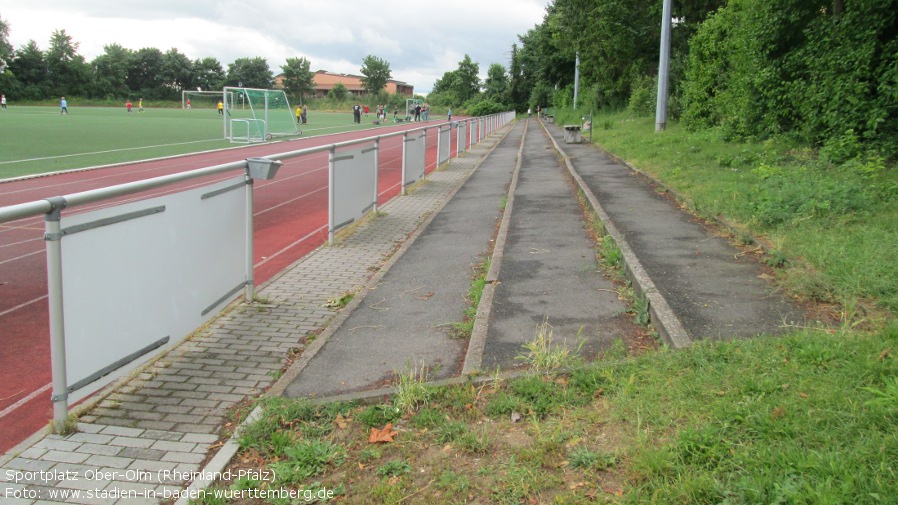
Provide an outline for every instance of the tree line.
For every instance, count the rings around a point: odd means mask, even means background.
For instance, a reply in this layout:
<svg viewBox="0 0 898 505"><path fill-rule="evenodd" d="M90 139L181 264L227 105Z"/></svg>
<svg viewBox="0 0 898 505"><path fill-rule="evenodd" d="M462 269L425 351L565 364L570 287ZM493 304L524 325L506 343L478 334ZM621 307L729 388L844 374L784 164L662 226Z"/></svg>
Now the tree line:
<svg viewBox="0 0 898 505"><path fill-rule="evenodd" d="M669 114L692 129L718 128L731 138L764 138L784 134L848 157L858 153L858 149L871 149L893 158L898 156L898 0L673 0ZM547 7L543 22L521 35L512 47L507 90L508 103L520 111L538 105L572 108L576 57L579 53L581 80L577 106L587 110L627 109L646 116L655 112L662 0L555 0Z"/></svg>
<svg viewBox="0 0 898 505"><path fill-rule="evenodd" d="M116 100L137 96L153 100L180 100L182 90L219 90L226 86L269 89L274 86L275 76L264 57L239 58L225 67L216 58L206 57L192 60L175 48L164 52L155 48L129 49L115 43L104 46L104 53L89 62L77 52L79 45L63 29L52 32L47 50L42 50L33 39L20 48L13 48L8 39L9 24L0 18L0 89L4 94L17 100L43 100L66 96L89 98L101 100ZM303 57L292 57L281 67L284 88L290 97L301 101L313 93L314 82L309 60ZM372 93L380 92L391 77L389 63L370 54L362 61L363 86Z"/></svg>

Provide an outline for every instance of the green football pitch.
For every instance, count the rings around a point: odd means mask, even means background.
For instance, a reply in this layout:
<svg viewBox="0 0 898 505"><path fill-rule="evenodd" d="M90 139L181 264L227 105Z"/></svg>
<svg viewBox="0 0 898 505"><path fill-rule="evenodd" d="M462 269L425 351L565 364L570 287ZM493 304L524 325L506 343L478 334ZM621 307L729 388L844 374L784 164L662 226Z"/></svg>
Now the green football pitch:
<svg viewBox="0 0 898 505"><path fill-rule="evenodd" d="M224 137L224 122L215 109L158 109L148 108L142 113L137 112L136 102L132 114L127 114L125 107L80 107L70 102L69 115L62 115L58 107L11 106L5 110L0 110L0 137L3 146L0 150L0 180L20 176L120 163L233 147ZM332 113L309 111L307 124L301 125L302 137L321 135L371 128L370 122L363 121L359 126L353 123L351 113Z"/></svg>

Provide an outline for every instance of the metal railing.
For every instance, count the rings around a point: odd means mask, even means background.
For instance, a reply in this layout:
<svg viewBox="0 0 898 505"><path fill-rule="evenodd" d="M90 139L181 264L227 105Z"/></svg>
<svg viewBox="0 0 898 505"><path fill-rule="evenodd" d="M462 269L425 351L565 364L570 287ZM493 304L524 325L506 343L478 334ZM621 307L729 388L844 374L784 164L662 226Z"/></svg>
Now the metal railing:
<svg viewBox="0 0 898 505"><path fill-rule="evenodd" d="M242 160L194 170L86 191L73 193L0 208L0 224L30 217L44 215L48 286L52 376L53 426L59 430L65 423L68 413L70 386L66 373L66 349L63 292L63 261L62 238L67 233L60 225L64 210L114 198L138 193L195 179L242 170L246 190L245 246L247 262L244 294L247 301L252 301L254 294L253 267L253 176L250 170L251 160ZM437 123L409 130L269 155L264 158L276 162L322 152L329 152L328 240L332 242L340 224L334 222L336 200L335 175L338 165L337 149L373 142L375 150L374 169L373 210L377 210L377 181L378 153L381 140L399 136L403 137L402 194L406 192L406 166L405 141L410 133L421 132L426 136L427 129L436 128L439 136L455 128L464 135L457 137L456 156L480 141L485 136L514 119L513 111L489 116L459 120L451 123ZM437 166L443 161L440 157L441 144L438 136L437 147ZM187 335L171 337L175 344Z"/></svg>

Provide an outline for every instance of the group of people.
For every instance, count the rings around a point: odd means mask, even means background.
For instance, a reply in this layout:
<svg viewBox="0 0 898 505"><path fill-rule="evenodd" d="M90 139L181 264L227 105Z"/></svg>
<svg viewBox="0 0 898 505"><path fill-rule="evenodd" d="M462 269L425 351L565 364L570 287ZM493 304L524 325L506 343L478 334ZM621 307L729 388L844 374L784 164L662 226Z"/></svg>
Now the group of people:
<svg viewBox="0 0 898 505"><path fill-rule="evenodd" d="M371 110L368 105L361 105L357 102L352 109L354 123L359 124L361 123L362 113L367 118L369 115ZM386 121L386 105L377 104L375 108L376 119L374 123L379 124Z"/></svg>
<svg viewBox="0 0 898 505"><path fill-rule="evenodd" d="M428 103L416 103L413 111L414 115L413 120L417 122L422 120L427 122L429 119L430 107Z"/></svg>
<svg viewBox="0 0 898 505"><path fill-rule="evenodd" d="M133 113L132 107L133 107L132 103L130 99L128 99L125 104L128 115ZM141 97L138 101L138 112L143 114L144 110ZM64 98L63 96L63 100L64 102Z"/></svg>
<svg viewBox="0 0 898 505"><path fill-rule="evenodd" d="M307 106L304 104L300 106L297 106L295 111L296 115L296 120L297 124L307 124Z"/></svg>

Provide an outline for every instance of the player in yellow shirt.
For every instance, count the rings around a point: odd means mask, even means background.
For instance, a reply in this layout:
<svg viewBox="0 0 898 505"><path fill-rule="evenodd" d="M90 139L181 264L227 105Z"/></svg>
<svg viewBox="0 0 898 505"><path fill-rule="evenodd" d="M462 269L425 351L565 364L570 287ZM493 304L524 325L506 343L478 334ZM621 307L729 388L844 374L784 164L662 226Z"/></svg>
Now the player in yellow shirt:
<svg viewBox="0 0 898 505"><path fill-rule="evenodd" d="M223 101L219 101L217 105L218 114L223 116L223 114L224 106Z"/></svg>

